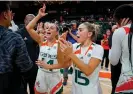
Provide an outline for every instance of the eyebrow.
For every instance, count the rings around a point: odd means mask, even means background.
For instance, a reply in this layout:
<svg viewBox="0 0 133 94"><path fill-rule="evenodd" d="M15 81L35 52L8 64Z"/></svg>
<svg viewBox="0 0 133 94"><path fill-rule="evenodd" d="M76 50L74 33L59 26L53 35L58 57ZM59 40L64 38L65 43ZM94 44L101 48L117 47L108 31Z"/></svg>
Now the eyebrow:
<svg viewBox="0 0 133 94"><path fill-rule="evenodd" d="M77 28L80 29L84 29L82 28Z"/></svg>

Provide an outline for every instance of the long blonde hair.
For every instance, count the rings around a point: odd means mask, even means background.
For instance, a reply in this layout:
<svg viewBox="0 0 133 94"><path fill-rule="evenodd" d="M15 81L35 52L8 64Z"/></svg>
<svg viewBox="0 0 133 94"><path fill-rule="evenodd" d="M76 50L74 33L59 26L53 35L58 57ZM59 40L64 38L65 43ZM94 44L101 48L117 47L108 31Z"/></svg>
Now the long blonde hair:
<svg viewBox="0 0 133 94"><path fill-rule="evenodd" d="M96 24L92 24L88 22L83 22L85 23L81 23L86 26L89 32L92 32L91 40L94 41L97 39L97 36L100 30L100 26Z"/></svg>

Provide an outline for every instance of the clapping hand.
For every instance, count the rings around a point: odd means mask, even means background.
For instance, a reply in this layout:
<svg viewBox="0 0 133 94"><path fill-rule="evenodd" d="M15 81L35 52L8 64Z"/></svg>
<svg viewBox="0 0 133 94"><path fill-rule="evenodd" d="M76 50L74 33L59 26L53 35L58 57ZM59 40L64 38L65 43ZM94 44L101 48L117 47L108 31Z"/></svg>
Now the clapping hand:
<svg viewBox="0 0 133 94"><path fill-rule="evenodd" d="M71 45L71 43L67 41L62 38L59 39L60 47L61 51L63 52L65 56L67 56L73 53L72 43Z"/></svg>

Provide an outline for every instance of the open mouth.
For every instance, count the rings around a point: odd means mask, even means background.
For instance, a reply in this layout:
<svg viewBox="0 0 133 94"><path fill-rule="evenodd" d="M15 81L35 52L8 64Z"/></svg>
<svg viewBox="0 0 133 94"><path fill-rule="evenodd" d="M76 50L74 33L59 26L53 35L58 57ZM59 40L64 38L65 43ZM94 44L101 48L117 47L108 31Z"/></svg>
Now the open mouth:
<svg viewBox="0 0 133 94"><path fill-rule="evenodd" d="M77 38L80 38L79 34L78 36L77 34Z"/></svg>
<svg viewBox="0 0 133 94"><path fill-rule="evenodd" d="M49 32L45 33L48 35L51 35L51 33Z"/></svg>

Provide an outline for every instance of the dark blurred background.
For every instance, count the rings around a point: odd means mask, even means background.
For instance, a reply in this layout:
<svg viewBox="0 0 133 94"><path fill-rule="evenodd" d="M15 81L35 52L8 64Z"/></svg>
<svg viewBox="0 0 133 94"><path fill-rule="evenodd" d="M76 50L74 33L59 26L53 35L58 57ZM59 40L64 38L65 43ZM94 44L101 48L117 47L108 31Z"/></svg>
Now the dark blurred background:
<svg viewBox="0 0 133 94"><path fill-rule="evenodd" d="M122 4L130 4L133 2L125 1L93 1L52 1L46 2L45 0L45 2L47 6L47 10L46 11L50 14L42 20L45 20L43 21L50 20L55 20L53 19L60 20L62 17L64 21L65 20L78 20L82 17L84 17L86 19L92 19L99 20L99 18L104 18L104 21L108 20L108 18L111 18L114 10L115 10L116 7ZM38 11L38 9L42 6L42 2L36 1L12 1L12 9L15 14L14 21L19 24L19 23L23 23L24 18L26 14L31 13L35 14L36 15Z"/></svg>

